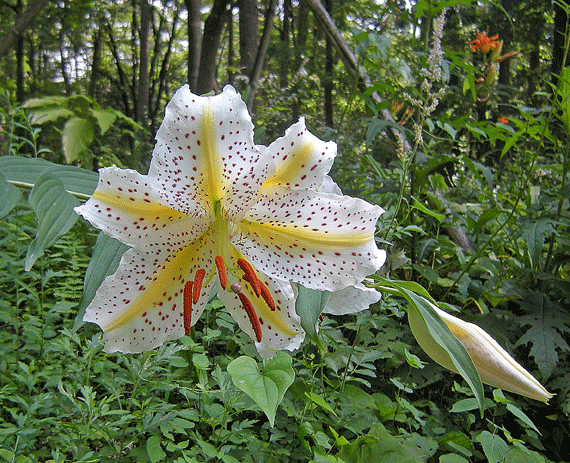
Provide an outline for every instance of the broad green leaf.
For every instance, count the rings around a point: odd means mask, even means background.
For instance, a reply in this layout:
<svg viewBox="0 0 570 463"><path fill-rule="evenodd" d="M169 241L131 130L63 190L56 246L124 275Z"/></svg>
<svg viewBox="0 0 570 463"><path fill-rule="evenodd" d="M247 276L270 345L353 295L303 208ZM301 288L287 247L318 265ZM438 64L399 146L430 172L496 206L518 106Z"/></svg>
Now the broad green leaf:
<svg viewBox="0 0 570 463"><path fill-rule="evenodd" d="M542 218L524 226L522 237L525 241L532 268L537 268L540 263L541 257L543 251L546 235L546 234L554 231L552 219Z"/></svg>
<svg viewBox="0 0 570 463"><path fill-rule="evenodd" d="M300 285L297 285L298 291L298 296L296 302L296 311L301 319L301 325L310 339L322 349L324 349L317 332L317 323L321 314L323 311L329 298L330 292L308 289Z"/></svg>
<svg viewBox="0 0 570 463"><path fill-rule="evenodd" d="M118 267L121 257L128 247L117 240L108 236L100 231L92 255L85 274L83 295L78 307L77 314L74 325L74 331L83 325L83 317L87 307L93 299L97 290L105 278L109 275L115 272Z"/></svg>
<svg viewBox="0 0 570 463"><path fill-rule="evenodd" d="M6 181L4 176L0 171L0 219L7 215L19 202L22 196L20 189Z"/></svg>
<svg viewBox="0 0 570 463"><path fill-rule="evenodd" d="M488 431L484 431L477 437L481 443L486 457L489 463L497 463L503 460L507 454L508 448L507 444L500 436L492 434Z"/></svg>
<svg viewBox="0 0 570 463"><path fill-rule="evenodd" d="M412 449L405 447L400 440L396 439L384 426L378 423L374 423L367 435L358 438L349 444L343 446L337 456L338 458L347 463L415 463L419 461L427 461Z"/></svg>
<svg viewBox="0 0 570 463"><path fill-rule="evenodd" d="M439 459L439 463L469 463L469 460L459 455L455 454L443 454L445 455L441 455Z"/></svg>
<svg viewBox="0 0 570 463"><path fill-rule="evenodd" d="M105 134L105 133L113 124L117 118L117 111L110 109L104 110L91 110L92 115L96 118L99 128L101 134Z"/></svg>
<svg viewBox="0 0 570 463"><path fill-rule="evenodd" d="M31 188L43 174L50 173L57 178L64 184L65 190L74 195L86 199L90 197L97 187L98 179L98 173L85 169L73 166L68 166L52 163L40 158L28 158L20 156L4 156L0 158L0 170L6 178L6 180L21 186Z"/></svg>
<svg viewBox="0 0 570 463"><path fill-rule="evenodd" d="M51 174L47 173L40 177L29 194L28 202L35 212L39 222L35 238L28 249L25 261L25 270L29 271L37 259L44 254L45 249L52 245L72 227L78 218L73 209L79 205L79 201L71 195L65 191L63 183Z"/></svg>
<svg viewBox="0 0 570 463"><path fill-rule="evenodd" d="M156 463L163 460L166 456L166 454L162 448L160 442L160 438L157 436L151 436L147 441L146 447L149 458L152 463Z"/></svg>
<svg viewBox="0 0 570 463"><path fill-rule="evenodd" d="M31 120L32 124L43 124L49 122L55 121L60 118L68 118L74 115L74 113L66 108L61 106L52 105L50 106L45 106L36 108L32 110L32 115Z"/></svg>
<svg viewBox="0 0 570 463"><path fill-rule="evenodd" d="M560 332L570 332L568 326L568 314L560 307L539 291L527 291L520 303L522 308L530 314L519 317L518 322L523 326L530 326L524 334L516 343L515 347L529 343L532 345L529 353L535 360L544 380L549 378L558 362L558 355L557 350L566 351L570 348Z"/></svg>
<svg viewBox="0 0 570 463"><path fill-rule="evenodd" d="M236 386L244 392L257 403L269 419L271 425L273 427L277 408L281 402L287 390L293 382L295 377L294 371L291 365L291 357L283 352L277 352L272 360L268 361L265 365L262 372L259 372L257 364L255 360L246 356L242 356L234 360L228 365L227 370Z"/></svg>
<svg viewBox="0 0 570 463"><path fill-rule="evenodd" d="M65 105L68 98L60 96L48 96L40 98L33 98L26 101L22 106L22 108L30 109L47 106L56 105L60 106Z"/></svg>
<svg viewBox="0 0 570 463"><path fill-rule="evenodd" d="M63 145L63 149L67 162L70 163L78 159L82 152L86 150L92 142L94 137L94 127L92 122L88 119L77 117L71 117L66 123L63 130L63 136L62 141Z"/></svg>

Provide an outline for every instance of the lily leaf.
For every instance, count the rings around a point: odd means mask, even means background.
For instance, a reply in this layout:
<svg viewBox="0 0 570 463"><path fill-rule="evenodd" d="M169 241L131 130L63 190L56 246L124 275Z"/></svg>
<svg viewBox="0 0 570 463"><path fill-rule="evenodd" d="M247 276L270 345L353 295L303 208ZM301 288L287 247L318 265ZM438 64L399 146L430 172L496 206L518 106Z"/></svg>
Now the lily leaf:
<svg viewBox="0 0 570 463"><path fill-rule="evenodd" d="M325 307L330 295L330 292L308 289L300 285L297 285L298 291L298 296L296 302L296 311L301 319L301 325L310 339L322 349L324 348L317 332L317 322Z"/></svg>
<svg viewBox="0 0 570 463"><path fill-rule="evenodd" d="M118 267L121 257L128 247L117 240L108 236L101 232L98 236L93 252L92 257L87 268L84 281L84 289L82 298L78 306L78 311L74 326L75 331L84 324L83 320L83 316L87 307L90 303L95 295L97 290L105 278L109 275L115 272Z"/></svg>
<svg viewBox="0 0 570 463"><path fill-rule="evenodd" d="M273 427L277 408L281 402L285 393L294 381L295 374L291 364L291 357L283 352L277 352L272 360L268 361L265 365L262 372L260 373L256 362L252 357L242 356L234 360L228 365L227 370L231 377L234 384L256 402L266 415Z"/></svg>
<svg viewBox="0 0 570 463"><path fill-rule="evenodd" d="M11 184L7 182L4 176L0 172L0 219L7 215L19 202L22 196L20 189Z"/></svg>
<svg viewBox="0 0 570 463"><path fill-rule="evenodd" d="M65 190L63 183L52 174L46 173L40 177L32 189L28 198L28 202L35 212L39 222L36 236L28 249L25 261L25 270L29 271L37 259L44 254L45 249L52 245L74 225L78 218L73 209L79 205L79 201Z"/></svg>

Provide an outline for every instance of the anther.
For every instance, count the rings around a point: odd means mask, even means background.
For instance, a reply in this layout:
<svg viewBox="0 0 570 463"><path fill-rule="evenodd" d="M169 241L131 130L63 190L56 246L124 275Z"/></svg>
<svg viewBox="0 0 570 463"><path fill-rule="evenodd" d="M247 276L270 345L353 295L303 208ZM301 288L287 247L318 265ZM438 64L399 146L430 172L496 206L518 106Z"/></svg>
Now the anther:
<svg viewBox="0 0 570 463"><path fill-rule="evenodd" d="M254 270L250 263L246 260L240 257L237 261L238 265L244 273L243 279L248 282L251 286L257 297L261 296L261 291L260 282L256 275Z"/></svg>
<svg viewBox="0 0 570 463"><path fill-rule="evenodd" d="M192 295L193 297L192 291L193 281L187 281L184 287L183 298L183 322L184 326L185 334L189 334L191 329L192 300Z"/></svg>
<svg viewBox="0 0 570 463"><path fill-rule="evenodd" d="M196 303L198 302L202 286L203 279L205 275L205 270L203 269L199 269L196 273L195 275L193 287L193 302Z"/></svg>
<svg viewBox="0 0 570 463"><path fill-rule="evenodd" d="M259 285L260 283L261 296L264 300L269 308L273 311L277 310L276 309L276 306L271 294L268 289L263 283L262 281L258 279Z"/></svg>
<svg viewBox="0 0 570 463"><path fill-rule="evenodd" d="M256 337L257 342L261 342L262 338L261 326L258 318L253 306L249 300L246 295L241 292L237 294L247 315L249 319Z"/></svg>
<svg viewBox="0 0 570 463"><path fill-rule="evenodd" d="M224 262L221 256L216 256L215 258L215 262L218 272L219 279L221 287L225 290L227 285L227 274Z"/></svg>

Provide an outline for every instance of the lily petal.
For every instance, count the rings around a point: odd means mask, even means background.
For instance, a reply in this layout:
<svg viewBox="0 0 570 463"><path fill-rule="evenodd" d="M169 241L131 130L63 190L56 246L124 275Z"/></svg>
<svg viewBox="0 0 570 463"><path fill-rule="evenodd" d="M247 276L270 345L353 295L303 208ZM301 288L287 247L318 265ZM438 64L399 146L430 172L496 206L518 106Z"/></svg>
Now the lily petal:
<svg viewBox="0 0 570 463"><path fill-rule="evenodd" d="M196 216L211 214L216 201L220 201L222 207L230 220L238 220L256 200L260 186L274 171L274 163L266 149L255 146L253 142L253 125L245 104L233 87L227 85L221 94L210 97L196 97L186 85L179 89L167 106L164 120L156 136L157 141L148 177L157 180L164 201L174 209ZM197 213L195 204L200 207Z"/></svg>
<svg viewBox="0 0 570 463"><path fill-rule="evenodd" d="M266 192L250 210L237 229L233 243L240 252L249 257L254 265L264 273L285 280L290 280L312 289L336 291L360 282L368 275L378 270L385 261L385 252L378 249L374 241L375 226L382 209L356 198L312 191L276 188Z"/></svg>
<svg viewBox="0 0 570 463"><path fill-rule="evenodd" d="M294 350L298 348L304 339L304 332L300 324L300 319L295 310L295 296L290 283L267 276L258 272L257 276L269 291L275 303L275 310L271 310L263 299L255 295L250 286L243 285L242 291L252 304L259 321L261 330L261 341L257 340L251 321L243 308L240 300L236 294L228 291L219 292L219 297L243 331L249 335L256 343L257 350L265 358L270 358L277 350ZM237 281L230 273L229 282Z"/></svg>
<svg viewBox="0 0 570 463"><path fill-rule="evenodd" d="M519 364L487 333L476 325L462 320L446 313L431 303L430 304L465 348L471 357L483 383L544 402L553 397L534 377ZM409 323L415 337L422 348L431 358L444 367L452 371L457 372L448 354L431 336L425 322L417 310L409 310L408 315Z"/></svg>
<svg viewBox="0 0 570 463"><path fill-rule="evenodd" d="M370 305L380 301L381 297L381 293L373 288L369 288L360 283L335 292L331 293L323 312L335 315L342 315L361 312L368 309Z"/></svg>
<svg viewBox="0 0 570 463"><path fill-rule="evenodd" d="M167 340L177 339L184 335L183 289L186 281L193 279L197 270L204 267L211 258L212 246L211 236L207 233L199 239L174 252L168 248L129 249L123 256L117 271L105 279L86 311L84 320L98 324L106 334L105 352L133 353L146 351L162 344ZM199 318L209 297L214 280L203 286L198 303L193 306L192 325Z"/></svg>
<svg viewBox="0 0 570 463"><path fill-rule="evenodd" d="M272 188L276 186L280 186L295 189L314 189L322 185L323 177L329 172L337 152L336 142L325 142L319 139L307 130L304 117L298 122L287 129L285 135L272 143L267 150L272 153L276 166L275 173L267 179L263 185L264 188Z"/></svg>
<svg viewBox="0 0 570 463"><path fill-rule="evenodd" d="M171 246L182 238L189 239L200 236L208 227L208 221L195 219L173 209L163 204L162 200L148 178L132 170L124 170L113 167L100 169L97 189L90 199L82 205L77 207L75 211L89 221L94 226L127 245L141 247L150 246L156 249L163 249Z"/></svg>

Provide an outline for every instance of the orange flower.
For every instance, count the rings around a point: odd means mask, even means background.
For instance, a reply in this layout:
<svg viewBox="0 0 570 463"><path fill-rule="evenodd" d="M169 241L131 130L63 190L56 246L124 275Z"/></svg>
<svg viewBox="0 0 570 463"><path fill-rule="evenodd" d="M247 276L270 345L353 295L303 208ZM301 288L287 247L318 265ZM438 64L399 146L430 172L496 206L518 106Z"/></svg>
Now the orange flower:
<svg viewBox="0 0 570 463"><path fill-rule="evenodd" d="M501 46L501 42L497 40L498 38L498 34L492 37L487 37L486 33L481 33L477 32L477 39L467 42L467 44L470 44L473 52L479 50L483 53L487 53L490 51L498 50Z"/></svg>
<svg viewBox="0 0 570 463"><path fill-rule="evenodd" d="M507 120L505 117L501 116L497 118L497 123L508 124L509 124L508 118Z"/></svg>

